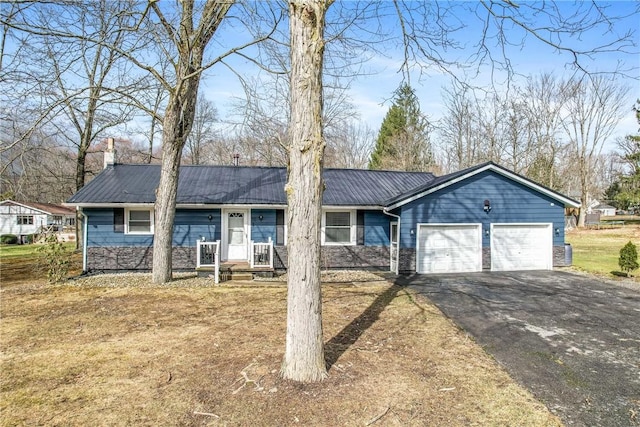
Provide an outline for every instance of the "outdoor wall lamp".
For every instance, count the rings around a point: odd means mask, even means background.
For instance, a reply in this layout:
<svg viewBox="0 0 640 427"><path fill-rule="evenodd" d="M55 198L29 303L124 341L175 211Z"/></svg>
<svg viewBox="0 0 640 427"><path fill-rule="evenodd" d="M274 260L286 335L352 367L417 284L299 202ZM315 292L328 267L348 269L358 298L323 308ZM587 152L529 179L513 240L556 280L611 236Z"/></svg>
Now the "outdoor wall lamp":
<svg viewBox="0 0 640 427"><path fill-rule="evenodd" d="M258 218L261 222L262 221L264 217L262 216L264 215L259 215Z"/></svg>
<svg viewBox="0 0 640 427"><path fill-rule="evenodd" d="M210 213L207 218L208 218L209 221L211 221L213 217Z"/></svg>
<svg viewBox="0 0 640 427"><path fill-rule="evenodd" d="M554 231L555 231L555 235L558 236L559 236L560 232L559 228L556 227Z"/></svg>
<svg viewBox="0 0 640 427"><path fill-rule="evenodd" d="M486 199L485 198L483 209L485 213L489 213L491 210L491 205L490 200Z"/></svg>

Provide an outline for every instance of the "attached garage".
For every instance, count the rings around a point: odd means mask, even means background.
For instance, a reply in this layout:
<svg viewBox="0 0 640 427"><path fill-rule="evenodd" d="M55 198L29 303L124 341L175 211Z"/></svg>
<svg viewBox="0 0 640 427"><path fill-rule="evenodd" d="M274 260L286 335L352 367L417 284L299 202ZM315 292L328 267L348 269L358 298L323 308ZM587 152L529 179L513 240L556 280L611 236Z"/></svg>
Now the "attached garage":
<svg viewBox="0 0 640 427"><path fill-rule="evenodd" d="M418 224L417 238L416 269L418 273L440 273L473 272L482 270L482 231L481 224Z"/></svg>
<svg viewBox="0 0 640 427"><path fill-rule="evenodd" d="M522 224L491 224L491 271L540 270L551 270L553 266L553 235L552 224L536 223Z"/></svg>

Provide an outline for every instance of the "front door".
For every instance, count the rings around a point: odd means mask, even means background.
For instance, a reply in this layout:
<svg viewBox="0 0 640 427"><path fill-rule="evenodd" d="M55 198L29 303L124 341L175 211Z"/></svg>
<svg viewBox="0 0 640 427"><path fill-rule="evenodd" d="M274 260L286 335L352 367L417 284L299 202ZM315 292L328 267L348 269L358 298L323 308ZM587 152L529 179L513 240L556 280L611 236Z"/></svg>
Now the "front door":
<svg viewBox="0 0 640 427"><path fill-rule="evenodd" d="M226 230L227 260L248 260L248 255L247 246L248 215L247 211L240 210L226 211Z"/></svg>

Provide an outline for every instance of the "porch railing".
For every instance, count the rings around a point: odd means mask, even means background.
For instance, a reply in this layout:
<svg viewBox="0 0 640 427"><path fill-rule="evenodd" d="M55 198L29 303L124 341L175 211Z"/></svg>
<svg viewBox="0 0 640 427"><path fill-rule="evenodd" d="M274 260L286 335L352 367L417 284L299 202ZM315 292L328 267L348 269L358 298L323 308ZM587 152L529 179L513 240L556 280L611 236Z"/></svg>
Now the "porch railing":
<svg viewBox="0 0 640 427"><path fill-rule="evenodd" d="M197 247L197 268L206 267L214 267L214 283L219 283L220 251L219 253L220 245L220 241L210 242L212 241L203 241L199 240Z"/></svg>
<svg viewBox="0 0 640 427"><path fill-rule="evenodd" d="M264 267L273 268L273 242L271 241L264 243L256 243L251 240L251 268L260 267Z"/></svg>

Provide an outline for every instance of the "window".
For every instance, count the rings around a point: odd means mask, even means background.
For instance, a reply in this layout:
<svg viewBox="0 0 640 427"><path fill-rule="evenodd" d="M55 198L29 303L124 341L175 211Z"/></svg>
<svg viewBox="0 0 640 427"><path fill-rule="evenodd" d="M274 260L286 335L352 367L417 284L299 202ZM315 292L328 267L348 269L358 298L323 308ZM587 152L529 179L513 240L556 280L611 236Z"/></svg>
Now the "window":
<svg viewBox="0 0 640 427"><path fill-rule="evenodd" d="M33 225L34 223L34 217L31 215L18 215L17 218L17 225Z"/></svg>
<svg viewBox="0 0 640 427"><path fill-rule="evenodd" d="M126 214L127 222L127 234L153 234L153 215L151 210L139 210L129 209Z"/></svg>
<svg viewBox="0 0 640 427"><path fill-rule="evenodd" d="M354 243L352 239L352 226L354 223L353 219L355 212L349 211L335 211L331 212L325 212L324 237L323 244L350 244Z"/></svg>

